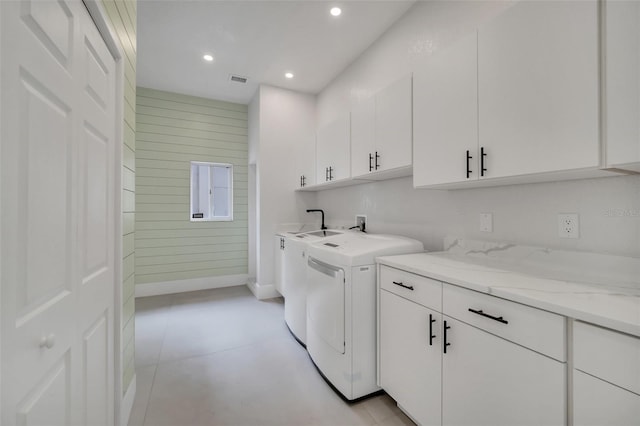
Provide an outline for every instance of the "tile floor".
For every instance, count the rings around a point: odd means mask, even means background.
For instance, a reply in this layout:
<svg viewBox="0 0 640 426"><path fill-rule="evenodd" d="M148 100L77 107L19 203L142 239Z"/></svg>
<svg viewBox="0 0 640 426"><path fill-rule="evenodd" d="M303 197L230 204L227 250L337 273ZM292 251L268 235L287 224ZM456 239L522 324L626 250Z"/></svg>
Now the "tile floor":
<svg viewBox="0 0 640 426"><path fill-rule="evenodd" d="M345 403L321 378L304 349L291 336L283 320L283 299L258 301L245 286L136 299L136 359L137 391L129 426L247 425L414 425L386 394L351 404Z"/></svg>

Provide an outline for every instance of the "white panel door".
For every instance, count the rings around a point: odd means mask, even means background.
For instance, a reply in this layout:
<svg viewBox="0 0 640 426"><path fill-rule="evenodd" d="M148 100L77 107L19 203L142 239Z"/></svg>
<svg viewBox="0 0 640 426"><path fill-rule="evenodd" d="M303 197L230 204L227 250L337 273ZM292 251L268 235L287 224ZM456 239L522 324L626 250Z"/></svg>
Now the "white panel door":
<svg viewBox="0 0 640 426"><path fill-rule="evenodd" d="M421 425L441 425L441 402L442 364L440 325L442 315L413 302L384 290L380 290L380 295L379 344L380 386L414 419Z"/></svg>
<svg viewBox="0 0 640 426"><path fill-rule="evenodd" d="M573 417L575 426L637 426L640 418L640 395L631 392L578 370L574 370L573 385Z"/></svg>
<svg viewBox="0 0 640 426"><path fill-rule="evenodd" d="M351 115L351 171L353 177L364 176L375 170L374 165L375 137L374 132L375 110L375 97L371 97L365 100L352 110Z"/></svg>
<svg viewBox="0 0 640 426"><path fill-rule="evenodd" d="M566 420L566 365L547 357L449 317L443 316L444 323L449 327L443 340L447 352L443 354L442 393L442 425L507 426L525 425L536 426L564 425Z"/></svg>
<svg viewBox="0 0 640 426"><path fill-rule="evenodd" d="M113 425L114 385L113 329L115 226L114 198L115 142L115 64L83 4L78 1L30 1L0 2L2 73L1 87L2 171L2 276L2 424L37 425L89 424L94 425Z"/></svg>
<svg viewBox="0 0 640 426"><path fill-rule="evenodd" d="M599 166L599 105L598 2L594 0L582 1L525 1L519 2L478 30L479 145L484 152L485 177L499 177L594 167Z"/></svg>
<svg viewBox="0 0 640 426"><path fill-rule="evenodd" d="M374 160L375 170L388 170L412 165L412 76L408 75L391 84L376 94L375 109L375 147L379 158Z"/></svg>
<svg viewBox="0 0 640 426"><path fill-rule="evenodd" d="M414 143L413 166L414 186L421 186L477 180L480 174L478 168L478 125L477 82L477 32L469 36L431 57L424 69L414 74L414 102L413 119Z"/></svg>
<svg viewBox="0 0 640 426"><path fill-rule="evenodd" d="M604 112L605 120L606 166L632 170L640 172L640 1L605 1L605 26L604 41L605 71Z"/></svg>

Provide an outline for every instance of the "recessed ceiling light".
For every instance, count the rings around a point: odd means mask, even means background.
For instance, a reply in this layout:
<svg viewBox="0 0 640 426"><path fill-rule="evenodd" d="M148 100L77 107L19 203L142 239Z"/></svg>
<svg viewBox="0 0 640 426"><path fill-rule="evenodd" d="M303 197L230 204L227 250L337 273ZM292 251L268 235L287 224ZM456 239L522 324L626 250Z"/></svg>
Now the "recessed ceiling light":
<svg viewBox="0 0 640 426"><path fill-rule="evenodd" d="M285 77L288 79L292 79L294 76L294 74L290 72L286 72L288 73L285 73Z"/></svg>
<svg viewBox="0 0 640 426"><path fill-rule="evenodd" d="M209 54L205 54L203 57L204 60L210 62L214 60L213 56Z"/></svg>
<svg viewBox="0 0 640 426"><path fill-rule="evenodd" d="M340 15L342 12L341 8L337 7L334 7L330 9L330 11L331 15L336 17Z"/></svg>

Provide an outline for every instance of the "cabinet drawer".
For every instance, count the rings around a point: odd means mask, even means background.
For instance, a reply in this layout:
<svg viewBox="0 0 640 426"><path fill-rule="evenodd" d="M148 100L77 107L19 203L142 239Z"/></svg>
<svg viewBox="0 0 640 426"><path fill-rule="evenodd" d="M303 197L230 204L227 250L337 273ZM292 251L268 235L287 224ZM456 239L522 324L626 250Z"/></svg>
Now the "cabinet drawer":
<svg viewBox="0 0 640 426"><path fill-rule="evenodd" d="M575 321L573 338L574 344L574 367L578 369L640 395L640 338L638 338L589 324Z"/></svg>
<svg viewBox="0 0 640 426"><path fill-rule="evenodd" d="M566 322L564 317L524 305L444 283L443 290L443 312L454 318L541 353L563 362L566 362L565 337Z"/></svg>
<svg viewBox="0 0 640 426"><path fill-rule="evenodd" d="M435 310L441 313L442 303L442 283L428 278L404 271L385 266L380 266L380 287L402 297L420 304L424 306Z"/></svg>

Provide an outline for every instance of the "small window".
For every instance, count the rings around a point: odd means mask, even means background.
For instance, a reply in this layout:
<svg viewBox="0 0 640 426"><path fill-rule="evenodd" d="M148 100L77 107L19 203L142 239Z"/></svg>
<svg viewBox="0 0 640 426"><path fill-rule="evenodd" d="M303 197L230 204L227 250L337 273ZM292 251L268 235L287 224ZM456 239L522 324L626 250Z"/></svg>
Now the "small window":
<svg viewBox="0 0 640 426"><path fill-rule="evenodd" d="M191 162L191 204L190 215L191 221L233 221L233 165L224 163Z"/></svg>

